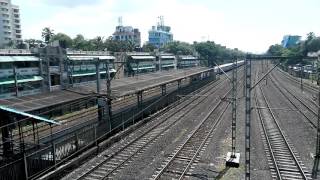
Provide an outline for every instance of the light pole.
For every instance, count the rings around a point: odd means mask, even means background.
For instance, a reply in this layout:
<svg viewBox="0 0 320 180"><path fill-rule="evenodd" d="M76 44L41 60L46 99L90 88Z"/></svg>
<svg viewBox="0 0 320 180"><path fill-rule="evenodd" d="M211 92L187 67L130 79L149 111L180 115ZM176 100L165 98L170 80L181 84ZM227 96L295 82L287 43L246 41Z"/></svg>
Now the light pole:
<svg viewBox="0 0 320 180"><path fill-rule="evenodd" d="M317 126L317 131L316 148L316 152L314 162L312 173L312 178L316 179L317 177L318 170L320 158L320 86L318 86L318 109ZM319 67L320 57L318 53L317 64L317 85L319 85L320 77Z"/></svg>

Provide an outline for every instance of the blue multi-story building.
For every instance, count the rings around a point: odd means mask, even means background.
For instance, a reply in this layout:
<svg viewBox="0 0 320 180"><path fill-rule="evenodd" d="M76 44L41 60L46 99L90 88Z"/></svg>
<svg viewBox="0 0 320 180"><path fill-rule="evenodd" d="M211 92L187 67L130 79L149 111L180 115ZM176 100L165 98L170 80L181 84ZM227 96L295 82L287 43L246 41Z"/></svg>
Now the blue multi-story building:
<svg viewBox="0 0 320 180"><path fill-rule="evenodd" d="M171 28L170 26L165 26L163 22L163 17L160 17L160 21L157 26L152 26L152 28L149 32L149 41L148 43L153 45L158 48L159 48L168 43L173 41L173 34L170 32Z"/></svg>
<svg viewBox="0 0 320 180"><path fill-rule="evenodd" d="M284 48L288 48L296 45L300 42L301 38L301 36L295 35L285 35L283 38L283 39L281 43Z"/></svg>

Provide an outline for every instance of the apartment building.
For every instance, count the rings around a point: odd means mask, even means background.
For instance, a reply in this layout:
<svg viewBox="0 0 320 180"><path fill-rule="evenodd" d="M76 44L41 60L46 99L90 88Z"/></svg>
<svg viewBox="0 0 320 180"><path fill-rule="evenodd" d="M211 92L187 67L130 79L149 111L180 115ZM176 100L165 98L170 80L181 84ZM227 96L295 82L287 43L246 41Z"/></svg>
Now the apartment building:
<svg viewBox="0 0 320 180"><path fill-rule="evenodd" d="M0 48L2 48L6 45L12 42L16 43L17 42L22 40L21 30L20 15L20 11L18 6L11 3L11 0L0 0Z"/></svg>

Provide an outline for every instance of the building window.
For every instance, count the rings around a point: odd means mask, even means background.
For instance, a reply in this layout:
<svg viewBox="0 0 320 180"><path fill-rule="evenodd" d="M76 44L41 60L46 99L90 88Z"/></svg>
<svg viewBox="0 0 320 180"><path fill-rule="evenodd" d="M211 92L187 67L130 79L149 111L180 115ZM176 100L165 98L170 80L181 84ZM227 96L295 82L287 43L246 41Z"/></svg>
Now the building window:
<svg viewBox="0 0 320 180"><path fill-rule="evenodd" d="M12 62L2 62L4 63L0 63L0 69L12 69L13 65Z"/></svg>
<svg viewBox="0 0 320 180"><path fill-rule="evenodd" d="M10 41L11 39L12 38L5 37L5 40Z"/></svg>
<svg viewBox="0 0 320 180"><path fill-rule="evenodd" d="M19 29L20 27L20 25L14 25L16 26L14 27Z"/></svg>
<svg viewBox="0 0 320 180"><path fill-rule="evenodd" d="M21 33L21 30L16 30L16 33Z"/></svg>
<svg viewBox="0 0 320 180"><path fill-rule="evenodd" d="M5 30L4 34L6 35L10 35L12 33L10 32L6 32Z"/></svg>
<svg viewBox="0 0 320 180"><path fill-rule="evenodd" d="M19 20L15 20L15 23L20 23L20 21Z"/></svg>
<svg viewBox="0 0 320 180"><path fill-rule="evenodd" d="M9 15L7 14L2 14L3 17L7 17L8 19Z"/></svg>
<svg viewBox="0 0 320 180"><path fill-rule="evenodd" d="M2 11L6 12L10 11L6 8L1 8Z"/></svg>
<svg viewBox="0 0 320 180"><path fill-rule="evenodd" d="M6 6L8 5L8 3L2 2L0 2L1 5Z"/></svg>
<svg viewBox="0 0 320 180"><path fill-rule="evenodd" d="M4 25L5 24L9 24L9 20L3 20Z"/></svg>
<svg viewBox="0 0 320 180"><path fill-rule="evenodd" d="M22 36L20 35L15 35L17 36L15 37L20 39Z"/></svg>
<svg viewBox="0 0 320 180"><path fill-rule="evenodd" d="M14 9L14 12L17 13L19 12L19 9Z"/></svg>
<svg viewBox="0 0 320 180"><path fill-rule="evenodd" d="M19 18L19 15L18 14L14 14L14 16L15 18Z"/></svg>
<svg viewBox="0 0 320 180"><path fill-rule="evenodd" d="M10 26L3 26L4 29L10 29Z"/></svg>

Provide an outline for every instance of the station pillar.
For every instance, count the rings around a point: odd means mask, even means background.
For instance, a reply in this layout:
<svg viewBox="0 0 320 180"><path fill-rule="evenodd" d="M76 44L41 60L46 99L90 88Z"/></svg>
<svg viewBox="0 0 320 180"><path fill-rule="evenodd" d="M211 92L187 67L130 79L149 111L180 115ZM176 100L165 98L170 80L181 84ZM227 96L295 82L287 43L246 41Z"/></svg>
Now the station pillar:
<svg viewBox="0 0 320 180"><path fill-rule="evenodd" d="M0 118L1 116L0 126L2 127L1 130L2 139L3 145L3 153L4 157L12 157L13 155L13 147L12 138L11 133L12 135L12 130L10 126L7 124L9 124L13 121L12 120L10 116L7 112L0 110Z"/></svg>
<svg viewBox="0 0 320 180"><path fill-rule="evenodd" d="M100 94L100 85L101 87L100 82L101 84L100 79L100 62L98 58L96 60L96 82L97 94Z"/></svg>
<svg viewBox="0 0 320 180"><path fill-rule="evenodd" d="M143 95L142 97L143 91L139 91L137 94L137 106L140 107L141 107L143 102L143 97L142 99Z"/></svg>
<svg viewBox="0 0 320 180"><path fill-rule="evenodd" d="M163 96L166 95L166 84L162 84L164 85L161 85L162 94Z"/></svg>
<svg viewBox="0 0 320 180"><path fill-rule="evenodd" d="M106 122L108 129L109 130L111 130L111 112L109 112L111 108L108 107L111 105L107 102L110 102L105 99L107 98L99 97L98 100L98 118L99 122Z"/></svg>

